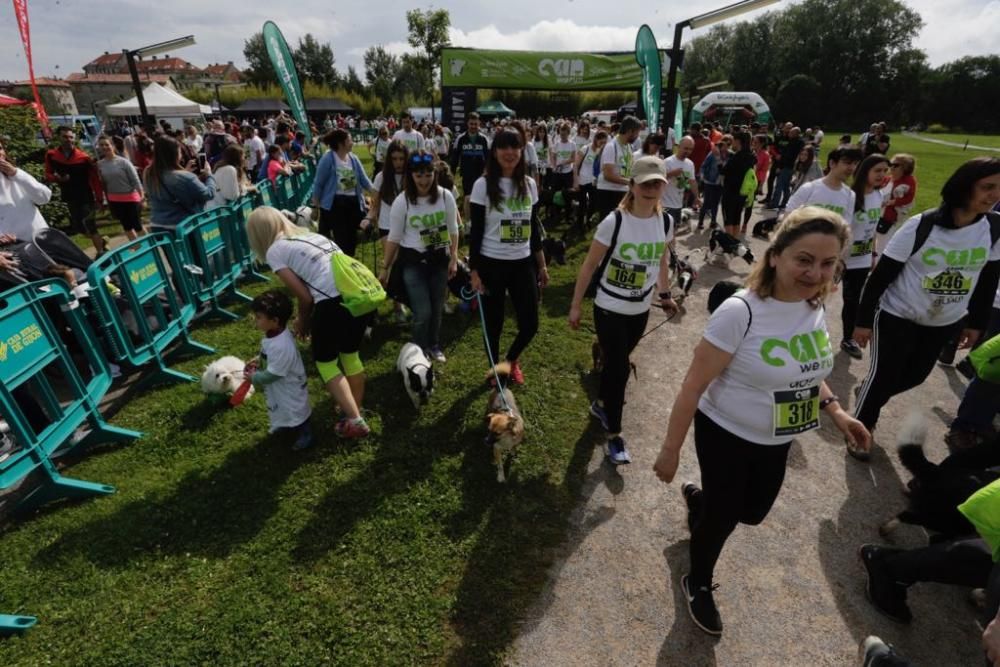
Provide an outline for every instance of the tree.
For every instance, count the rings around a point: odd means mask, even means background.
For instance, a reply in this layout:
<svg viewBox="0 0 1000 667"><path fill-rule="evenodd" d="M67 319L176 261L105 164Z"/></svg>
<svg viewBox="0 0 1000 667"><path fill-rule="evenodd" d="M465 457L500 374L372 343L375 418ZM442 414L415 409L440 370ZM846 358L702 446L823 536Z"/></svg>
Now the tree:
<svg viewBox="0 0 1000 667"><path fill-rule="evenodd" d="M344 79L343 84L344 88L349 92L363 95L364 91L364 85L357 73L357 72L353 65L348 67L347 75Z"/></svg>
<svg viewBox="0 0 1000 667"><path fill-rule="evenodd" d="M329 43L321 45L311 34L307 33L304 37L299 39L298 46L293 54L293 58L299 78L303 81L308 80L321 85L336 86L339 78L334 65L335 61L332 48Z"/></svg>
<svg viewBox="0 0 1000 667"><path fill-rule="evenodd" d="M417 54L404 54L401 59L398 73L394 85L394 95L398 100L409 94L418 99L426 99L430 90L433 86L432 71L428 69L425 57Z"/></svg>
<svg viewBox="0 0 1000 667"><path fill-rule="evenodd" d="M803 128L816 124L827 124L821 104L821 96L822 92L819 84L814 78L798 73L790 78L781 85L774 99L774 106L775 118L780 121L790 120Z"/></svg>
<svg viewBox="0 0 1000 667"><path fill-rule="evenodd" d="M243 50L244 56L248 64L244 72L244 77L248 83L260 86L273 85L277 83L277 76L270 60L264 40L262 32L257 32L245 41Z"/></svg>
<svg viewBox="0 0 1000 667"><path fill-rule="evenodd" d="M418 56L422 61L422 68L428 72L430 85L425 91L429 91L433 107L433 100L437 79L436 73L440 62L442 49L450 44L448 33L450 26L450 16L448 11L443 9L436 10L430 9L423 11L415 9L407 11L408 37L408 43L413 47L423 52Z"/></svg>
<svg viewBox="0 0 1000 667"><path fill-rule="evenodd" d="M399 58L385 50L383 46L379 45L368 48L364 54L365 77L369 88L376 97L387 103L392 97L394 87L401 66Z"/></svg>

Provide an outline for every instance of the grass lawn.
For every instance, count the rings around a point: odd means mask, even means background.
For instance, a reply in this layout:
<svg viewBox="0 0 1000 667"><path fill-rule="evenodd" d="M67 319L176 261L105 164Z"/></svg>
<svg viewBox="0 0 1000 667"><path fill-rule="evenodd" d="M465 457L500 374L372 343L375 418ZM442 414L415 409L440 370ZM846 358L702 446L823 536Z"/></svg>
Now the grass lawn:
<svg viewBox="0 0 1000 667"><path fill-rule="evenodd" d="M129 445L96 450L66 471L71 476L116 485L117 495L53 508L7 526L0 538L0 612L37 614L40 624L22 637L0 641L0 665L137 665L141 664L290 665L496 664L501 661L527 607L536 600L557 548L562 542L598 433L587 414L591 333L570 332L565 322L576 267L586 249L581 242L570 249L570 265L555 268L541 308L541 330L523 357L528 383L516 393L531 430L507 485L496 485L482 422L487 393L483 380L487 368L477 318L459 313L444 318L446 355L433 400L419 415L411 408L393 364L409 330L382 321L362 351L369 375L365 407L372 412L373 435L360 444L336 439L332 407L313 372L310 389L318 445L311 450L293 455L285 438L268 436L264 397L255 396L237 410L205 397L194 383L135 392L111 422L144 431L146 437ZM241 322L196 325L194 338L245 359L257 352L259 340L245 305L238 305ZM210 356L179 361L175 366L198 375ZM244 290L253 296L269 285L248 285Z"/></svg>
<svg viewBox="0 0 1000 667"><path fill-rule="evenodd" d="M992 135L968 134L952 134L922 133L920 134L925 137L964 144L965 142L974 145L996 148L1000 148L1000 136Z"/></svg>

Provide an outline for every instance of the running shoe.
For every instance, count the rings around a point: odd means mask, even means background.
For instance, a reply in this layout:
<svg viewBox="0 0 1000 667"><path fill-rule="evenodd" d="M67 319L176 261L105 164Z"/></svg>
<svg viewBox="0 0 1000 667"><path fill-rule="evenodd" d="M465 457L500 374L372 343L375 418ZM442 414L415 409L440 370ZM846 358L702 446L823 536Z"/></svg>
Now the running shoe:
<svg viewBox="0 0 1000 667"><path fill-rule="evenodd" d="M514 360L511 364L510 377L513 382L518 385L525 385L525 380L519 361Z"/></svg>
<svg viewBox="0 0 1000 667"><path fill-rule="evenodd" d="M841 344L841 349L854 359L863 359L863 353L862 349L858 343L852 339L844 339Z"/></svg>
<svg viewBox="0 0 1000 667"><path fill-rule="evenodd" d="M859 547L858 555L866 571L867 577L865 590L866 596L876 609L891 619L901 623L909 623L912 619L912 614L907 605L907 590L906 586L895 580L885 562L886 557L902 551L898 549L893 549L870 544L866 544Z"/></svg>
<svg viewBox="0 0 1000 667"><path fill-rule="evenodd" d="M859 646L859 655L862 667L908 667L913 664L898 654L892 645L888 644L876 636L867 636Z"/></svg>
<svg viewBox="0 0 1000 667"><path fill-rule="evenodd" d="M616 435L610 439L605 444L605 454L609 461L614 465L625 465L631 463L631 458L626 448L625 440L620 435Z"/></svg>
<svg viewBox="0 0 1000 667"><path fill-rule="evenodd" d="M335 433L342 438L351 439L358 439L363 438L369 435L370 430L367 424L363 418L350 419L345 417L336 423L335 428Z"/></svg>
<svg viewBox="0 0 1000 667"><path fill-rule="evenodd" d="M713 592L718 588L718 584L710 586L695 586L688 575L682 575L681 583L690 616L697 626L706 633L715 636L721 636L723 627L720 615L714 601Z"/></svg>
<svg viewBox="0 0 1000 667"><path fill-rule="evenodd" d="M434 346L428 351L428 355L431 360L435 362L444 363L448 360L439 346Z"/></svg>
<svg viewBox="0 0 1000 667"><path fill-rule="evenodd" d="M603 407L597 399L590 404L590 414L598 420L605 431L609 430L607 415Z"/></svg>

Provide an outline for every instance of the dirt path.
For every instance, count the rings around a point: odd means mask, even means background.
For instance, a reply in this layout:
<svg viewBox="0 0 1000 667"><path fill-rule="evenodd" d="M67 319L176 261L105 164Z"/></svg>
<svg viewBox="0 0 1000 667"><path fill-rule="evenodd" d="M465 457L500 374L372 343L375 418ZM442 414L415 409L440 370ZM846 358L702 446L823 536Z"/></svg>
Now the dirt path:
<svg viewBox="0 0 1000 667"><path fill-rule="evenodd" d="M969 149L980 151L986 151L1000 153L1000 148L975 145L949 141L928 137L916 133L904 132L903 135L911 138L930 143L959 148L964 150Z"/></svg>
<svg viewBox="0 0 1000 667"><path fill-rule="evenodd" d="M716 599L725 625L724 637L716 641L699 631L688 617L678 580L688 569L688 532L679 488L682 480L699 478L691 435L685 446L677 479L670 487L659 482L650 470L665 433L669 410L707 318L704 299L715 281L733 276L729 270L705 267L687 306L688 312L644 339L633 356L639 376L629 384L624 428L634 463L617 471L602 463L600 447L595 447L586 484L563 550L535 607L531 610L511 653L510 664L529 666L762 665L853 665L859 641L869 634L881 635L920 665L980 665L979 630L965 589L929 584L912 587L909 599L915 618L910 626L901 626L878 614L865 598L856 549L863 542L880 542L876 526L903 507L902 482L909 478L892 455L892 435L910 408L918 405L930 423L929 456L935 461L947 453L941 440L965 386L954 370L936 368L923 386L891 402L883 412L879 432L882 442L869 467L846 456L841 438L830 422L793 444L785 485L772 512L760 527L738 527L718 562ZM868 360L856 361L838 351L831 384L838 395L853 402L852 389L868 370ZM895 546L916 547L926 543L922 530L906 526L897 531ZM840 343L840 297L836 294L829 304L828 323L835 346ZM681 236L680 247L696 247L706 236ZM741 277L748 271L742 259L730 264ZM763 244L754 241L754 252L763 252ZM660 320L654 313L650 327Z"/></svg>

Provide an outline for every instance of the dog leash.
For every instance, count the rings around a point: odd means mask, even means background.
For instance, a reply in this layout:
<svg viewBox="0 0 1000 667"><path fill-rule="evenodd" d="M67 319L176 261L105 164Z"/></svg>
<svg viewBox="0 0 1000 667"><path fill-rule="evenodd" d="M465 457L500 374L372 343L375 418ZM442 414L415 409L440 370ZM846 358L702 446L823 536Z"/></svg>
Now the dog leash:
<svg viewBox="0 0 1000 667"><path fill-rule="evenodd" d="M651 329L640 336L640 340L641 340L650 334L670 321L677 314L678 310L675 310L672 314L668 316L660 323L655 326ZM658 307L662 309L662 306L656 306Z"/></svg>
<svg viewBox="0 0 1000 667"><path fill-rule="evenodd" d="M498 390L497 393L500 398L506 412L510 413L514 412L507 403L494 360L493 353L490 346L487 334L483 304L481 300L481 293L463 286L460 292L462 298L467 301L471 301L474 298L477 302L477 309L480 317L481 329L491 370L494 376Z"/></svg>

